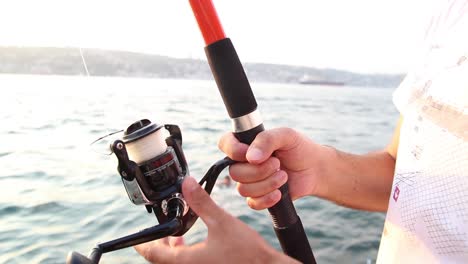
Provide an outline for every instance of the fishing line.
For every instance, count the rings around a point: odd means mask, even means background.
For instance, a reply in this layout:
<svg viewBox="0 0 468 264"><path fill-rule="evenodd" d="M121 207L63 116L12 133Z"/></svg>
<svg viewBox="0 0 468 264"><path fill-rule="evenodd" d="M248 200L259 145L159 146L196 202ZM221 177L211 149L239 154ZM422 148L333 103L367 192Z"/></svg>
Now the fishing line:
<svg viewBox="0 0 468 264"><path fill-rule="evenodd" d="M100 141L100 140L112 135L125 131L123 129L122 130L116 131L108 134L97 139L91 143L89 144L92 145L97 142Z"/></svg>
<svg viewBox="0 0 468 264"><path fill-rule="evenodd" d="M108 149L107 150L107 151L100 149L99 149L97 145L101 145L101 143L106 143L106 141L102 142L105 138L106 139L111 142L112 140L112 138L107 138L109 137L116 134L123 132L125 130L122 130L124 129L113 132L112 132L106 135L102 136L90 143L90 146L93 151L97 153L106 155L110 155L112 154L112 150L110 144L107 144Z"/></svg>
<svg viewBox="0 0 468 264"><path fill-rule="evenodd" d="M87 65L83 54L82 49L83 48L79 47L80 54L82 61L87 77L90 77L90 73L89 73Z"/></svg>

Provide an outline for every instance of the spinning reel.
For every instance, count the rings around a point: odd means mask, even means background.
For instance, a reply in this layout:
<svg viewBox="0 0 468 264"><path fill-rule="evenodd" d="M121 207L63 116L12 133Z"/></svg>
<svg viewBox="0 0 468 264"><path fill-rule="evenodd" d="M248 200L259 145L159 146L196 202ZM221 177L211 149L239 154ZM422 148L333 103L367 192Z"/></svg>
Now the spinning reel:
<svg viewBox="0 0 468 264"><path fill-rule="evenodd" d="M188 206L183 197L181 188L183 180L190 173L182 148L182 136L180 128L176 125L158 125L147 119L143 119L132 124L125 130L122 138L113 142L110 147L118 160L118 170L129 198L135 205L145 205L148 213L154 212L159 224L130 235L106 242L97 244L92 250L88 257L76 252L69 253L66 264L98 264L102 254L169 236L183 236L192 226L198 217ZM236 162L226 157L213 165L199 183L210 194L219 175L223 169ZM164 139L163 127L171 134Z"/></svg>

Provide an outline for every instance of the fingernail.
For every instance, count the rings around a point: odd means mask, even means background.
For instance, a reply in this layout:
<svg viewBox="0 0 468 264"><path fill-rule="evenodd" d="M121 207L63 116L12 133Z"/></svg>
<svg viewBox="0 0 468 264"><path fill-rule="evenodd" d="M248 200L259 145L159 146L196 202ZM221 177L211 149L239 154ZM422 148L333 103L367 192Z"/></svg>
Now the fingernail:
<svg viewBox="0 0 468 264"><path fill-rule="evenodd" d="M261 160L263 156L263 152L259 149L254 147L252 148L250 148L247 153L246 156L248 160L255 161Z"/></svg>
<svg viewBox="0 0 468 264"><path fill-rule="evenodd" d="M269 196L268 199L272 202L277 202L281 197L281 192L278 190L273 191Z"/></svg>
<svg viewBox="0 0 468 264"><path fill-rule="evenodd" d="M273 177L275 178L273 179L279 183L281 182L281 183L285 181L287 179L287 175L284 173L277 173L280 171L278 170Z"/></svg>

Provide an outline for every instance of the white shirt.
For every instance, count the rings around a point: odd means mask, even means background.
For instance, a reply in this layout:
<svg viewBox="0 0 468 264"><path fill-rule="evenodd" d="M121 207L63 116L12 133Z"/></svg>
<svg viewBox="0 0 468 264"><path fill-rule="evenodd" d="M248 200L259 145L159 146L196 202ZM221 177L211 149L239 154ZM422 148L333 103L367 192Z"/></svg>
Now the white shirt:
<svg viewBox="0 0 468 264"><path fill-rule="evenodd" d="M444 0L427 31L425 53L424 59L405 79L394 94L394 102L404 119L400 132L400 139L394 178L390 200L378 256L377 263L468 263L468 1Z"/></svg>

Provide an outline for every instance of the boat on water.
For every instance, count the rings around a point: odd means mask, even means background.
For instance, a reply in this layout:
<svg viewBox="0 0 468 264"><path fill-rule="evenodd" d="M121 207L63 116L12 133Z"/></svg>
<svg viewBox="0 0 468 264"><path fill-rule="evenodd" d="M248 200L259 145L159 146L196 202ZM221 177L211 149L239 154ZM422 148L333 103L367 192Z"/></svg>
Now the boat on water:
<svg viewBox="0 0 468 264"><path fill-rule="evenodd" d="M311 77L307 75L304 75L298 82L300 83L298 84L311 85L316 85L335 86L344 86L345 84L344 82L338 81L332 81L326 80L322 78L315 77Z"/></svg>

